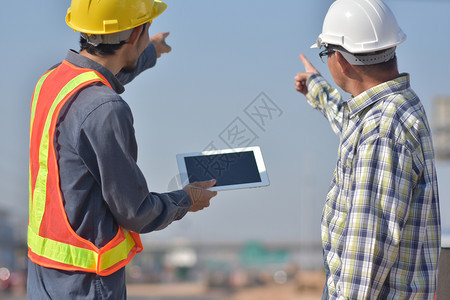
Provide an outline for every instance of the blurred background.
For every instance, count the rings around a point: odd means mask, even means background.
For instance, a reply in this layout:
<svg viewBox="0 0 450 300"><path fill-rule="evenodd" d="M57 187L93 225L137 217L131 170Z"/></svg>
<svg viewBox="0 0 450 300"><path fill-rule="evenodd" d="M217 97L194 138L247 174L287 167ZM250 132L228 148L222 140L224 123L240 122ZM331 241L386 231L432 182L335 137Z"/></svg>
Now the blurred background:
<svg viewBox="0 0 450 300"><path fill-rule="evenodd" d="M323 19L332 1L324 0L309 1L305 0L184 1L166 0L169 9L152 24L151 33L171 31L167 41L174 50L159 59L157 65L128 85L123 97L129 104L134 114L136 134L139 146L139 164L146 177L151 191L164 192L180 188L176 160L177 153L257 145L261 147L271 183L266 188L220 192L207 210L190 214L162 231L142 236L145 249L127 269L129 299L259 299L319 299L324 282L320 241L320 222L322 209L335 165L338 140L323 117L307 105L305 98L294 90L294 76L304 69L297 55L304 53L321 73L332 83L326 64L320 62L317 49L309 49L321 31ZM79 34L67 27L64 20L70 0L6 1L0 11L0 28L4 41L0 51L2 57L0 130L0 299L24 299L26 279L26 232L28 213L28 139L30 103L36 82L47 69L64 59L68 49L78 50ZM443 233L450 233L449 205L450 151L450 99L447 51L450 47L448 16L450 1L441 0L386 0L409 39L397 49L400 72L410 72L412 86L423 102L433 129L436 150L441 204Z"/></svg>

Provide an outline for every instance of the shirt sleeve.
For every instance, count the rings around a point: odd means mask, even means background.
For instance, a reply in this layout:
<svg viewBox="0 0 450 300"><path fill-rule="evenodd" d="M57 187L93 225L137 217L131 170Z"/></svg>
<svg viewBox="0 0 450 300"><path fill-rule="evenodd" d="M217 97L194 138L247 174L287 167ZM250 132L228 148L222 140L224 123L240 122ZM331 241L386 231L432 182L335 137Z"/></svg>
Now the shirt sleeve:
<svg viewBox="0 0 450 300"><path fill-rule="evenodd" d="M353 168L352 181L355 186L350 196L347 205L347 226L344 230L345 246L342 253L341 270L337 286L339 299L377 299L391 268L398 258L399 246L410 207L414 180L413 159L411 153L404 145L400 145L388 138L377 137L360 145L353 160L353 165L347 168ZM347 173L345 165L342 172Z"/></svg>
<svg viewBox="0 0 450 300"><path fill-rule="evenodd" d="M137 163L137 146L135 138L131 110L125 102L120 99L103 103L92 111L82 125L78 150L83 160L101 187L102 196L117 223L127 229L140 233L163 229L175 220L181 219L188 211L191 201L187 193L181 190L169 193L149 193L146 181Z"/></svg>
<svg viewBox="0 0 450 300"><path fill-rule="evenodd" d="M340 135L342 131L343 114L342 105L342 98L337 89L331 87L329 83L319 74L313 74L307 81L308 92L306 96L309 104L314 108L322 113L329 122L331 126L333 131L338 135Z"/></svg>
<svg viewBox="0 0 450 300"><path fill-rule="evenodd" d="M155 66L157 59L157 55L156 50L153 44L149 42L149 46L145 49L143 53L140 57L137 64L135 71L131 73L120 72L116 74L116 78L124 85L128 84L130 82L135 78L142 72Z"/></svg>

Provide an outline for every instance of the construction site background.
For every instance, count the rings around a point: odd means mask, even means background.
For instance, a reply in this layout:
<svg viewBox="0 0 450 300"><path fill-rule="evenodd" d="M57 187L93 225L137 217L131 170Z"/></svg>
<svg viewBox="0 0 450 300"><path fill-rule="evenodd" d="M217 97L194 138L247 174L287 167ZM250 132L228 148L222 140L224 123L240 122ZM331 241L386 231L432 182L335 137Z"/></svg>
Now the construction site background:
<svg viewBox="0 0 450 300"><path fill-rule="evenodd" d="M146 239L143 253L138 254L127 267L127 282L128 298L132 300L146 299L165 300L190 299L201 300L230 300L299 299L320 299L325 279L322 269L322 253L320 244L314 243L301 244L296 242L263 242L255 241L235 242L195 242L183 239L156 242ZM0 223L0 293L0 299L11 300L26 300L27 250L25 240L14 234L13 227L5 218L1 218Z"/></svg>

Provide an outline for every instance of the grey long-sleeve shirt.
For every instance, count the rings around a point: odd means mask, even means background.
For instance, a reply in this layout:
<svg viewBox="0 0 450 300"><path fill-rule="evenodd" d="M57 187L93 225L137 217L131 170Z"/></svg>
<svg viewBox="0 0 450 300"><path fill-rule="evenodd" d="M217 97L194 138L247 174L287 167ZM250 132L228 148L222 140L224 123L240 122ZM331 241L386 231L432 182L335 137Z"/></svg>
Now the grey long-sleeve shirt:
<svg viewBox="0 0 450 300"><path fill-rule="evenodd" d="M77 234L101 248L116 235L119 225L127 229L140 233L163 229L175 220L181 219L187 212L192 202L183 190L161 194L149 192L146 181L137 164L137 145L134 132L132 114L128 105L119 95L125 91L123 85L128 83L143 71L154 66L156 62L155 48L150 44L139 60L137 68L134 73L128 74L120 73L115 76L107 69L95 62L70 50L66 57L67 61L79 67L93 69L101 73L108 81L113 89L98 83L90 85L77 93L64 105L57 122L54 141L58 161L64 205L70 224ZM95 274L80 272L69 272L41 267L29 261L28 290L28 299L126 299L125 274L124 268L109 276L102 277Z"/></svg>

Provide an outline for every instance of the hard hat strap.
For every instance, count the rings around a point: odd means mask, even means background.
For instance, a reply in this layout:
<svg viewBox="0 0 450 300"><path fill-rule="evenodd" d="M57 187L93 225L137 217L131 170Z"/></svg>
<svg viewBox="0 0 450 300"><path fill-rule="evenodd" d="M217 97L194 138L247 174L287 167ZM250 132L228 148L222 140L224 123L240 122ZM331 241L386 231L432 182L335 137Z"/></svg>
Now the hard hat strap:
<svg viewBox="0 0 450 300"><path fill-rule="evenodd" d="M81 37L87 41L87 42L95 47L96 47L101 44L119 44L123 41L127 40L131 35L131 34L134 29L134 28L115 33L109 34L100 35L96 34L92 34L90 35L85 33L81 33Z"/></svg>
<svg viewBox="0 0 450 300"><path fill-rule="evenodd" d="M344 58L352 65L373 65L389 61L395 57L396 47L389 48L385 50L369 53L351 53L342 47L329 45L330 48L341 53Z"/></svg>

